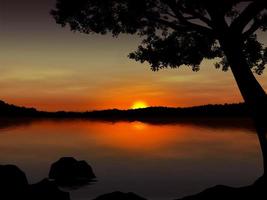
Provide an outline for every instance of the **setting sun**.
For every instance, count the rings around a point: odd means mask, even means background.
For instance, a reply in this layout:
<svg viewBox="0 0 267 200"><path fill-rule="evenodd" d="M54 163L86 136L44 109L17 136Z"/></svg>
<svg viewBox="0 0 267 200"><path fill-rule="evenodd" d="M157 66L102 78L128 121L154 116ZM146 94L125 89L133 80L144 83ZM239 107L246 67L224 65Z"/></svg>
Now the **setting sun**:
<svg viewBox="0 0 267 200"><path fill-rule="evenodd" d="M136 101L136 103L135 101L131 107L131 109L137 109L144 108L148 107L147 103L142 101Z"/></svg>

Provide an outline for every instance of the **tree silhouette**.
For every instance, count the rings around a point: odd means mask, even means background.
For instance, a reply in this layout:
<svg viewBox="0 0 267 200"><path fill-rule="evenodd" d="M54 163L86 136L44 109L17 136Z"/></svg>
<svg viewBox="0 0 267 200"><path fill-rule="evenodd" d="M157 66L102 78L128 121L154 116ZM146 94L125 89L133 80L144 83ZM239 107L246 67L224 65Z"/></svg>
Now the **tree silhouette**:
<svg viewBox="0 0 267 200"><path fill-rule="evenodd" d="M267 152L266 127L267 121L264 117L267 111L266 94L264 90L253 75L253 73L262 74L267 62L267 47L259 42L257 36L267 30L267 0L261 0L161 0L57 0L56 8L50 12L59 24L63 26L67 25L74 31L79 31L87 34L92 33L103 34L112 33L115 38L121 34L138 34L143 40L136 52L129 53L129 57L138 61L150 63L152 70L157 70L167 67L175 68L184 65L192 66L193 71L199 70L202 59L216 59L215 67L220 68L225 71L230 68L233 74L245 102L249 107L256 126L258 135L262 149L264 161L264 170L267 174Z"/></svg>

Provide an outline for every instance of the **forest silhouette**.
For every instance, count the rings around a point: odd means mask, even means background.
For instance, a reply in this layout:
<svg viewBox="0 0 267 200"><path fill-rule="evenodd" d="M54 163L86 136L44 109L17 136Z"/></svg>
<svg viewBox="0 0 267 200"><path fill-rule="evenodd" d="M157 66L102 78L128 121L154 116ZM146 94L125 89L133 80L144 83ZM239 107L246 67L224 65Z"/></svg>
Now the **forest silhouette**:
<svg viewBox="0 0 267 200"><path fill-rule="evenodd" d="M80 112L68 111L58 111L54 112L40 111L34 108L21 107L3 102L5 101L0 101L0 108L1 110L0 117L38 117L43 118L47 117L54 118L83 118L114 120L124 120L128 121L137 120L141 121L147 119L149 122L149 119L153 120L163 120L162 123L164 122L164 119L169 120L173 119L174 121L179 119L194 118L206 118L211 117L220 118L233 117L231 118L240 117L249 117L249 111L247 107L244 103L234 104L223 104L206 105L182 108L180 107L175 108L171 107L151 107L136 109L121 110L117 109L100 110Z"/></svg>
<svg viewBox="0 0 267 200"><path fill-rule="evenodd" d="M32 108L22 107L6 103L4 101L0 101L0 107L1 111L0 116L1 120L0 123L0 129L5 129L10 127L25 126L29 125L36 121L45 120L86 120L93 121L91 120L106 122L119 122L123 121L128 122L138 121L150 124L160 125L169 124L193 124L197 126L207 127L217 129L223 128L254 129L252 120L249 117L249 113L248 109L244 103L235 104L213 105L206 105L191 107L180 108L164 107L151 107L139 109L120 110L118 109L101 110L80 112L62 111L52 112L42 111Z"/></svg>

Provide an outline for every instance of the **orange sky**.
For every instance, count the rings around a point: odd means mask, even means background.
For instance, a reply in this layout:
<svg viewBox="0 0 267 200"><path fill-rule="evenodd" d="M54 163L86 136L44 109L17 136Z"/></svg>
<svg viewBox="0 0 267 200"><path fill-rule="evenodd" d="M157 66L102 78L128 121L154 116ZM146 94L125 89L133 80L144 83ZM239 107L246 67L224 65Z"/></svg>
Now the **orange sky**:
<svg viewBox="0 0 267 200"><path fill-rule="evenodd" d="M1 99L11 103L26 106L35 107L39 109L52 111L57 110L88 110L114 108L126 109L131 107L135 101L143 101L152 106L188 106L212 103L241 102L241 98L231 73L214 69L212 64L214 61L204 61L199 72L193 72L187 67L173 70L167 69L156 72L152 72L147 64L141 64L127 58L127 54L135 49L139 43L139 38L131 36L125 36L115 39L109 36L87 35L72 32L57 25L48 13L54 4L54 0L33 1L29 0L22 1L14 0L0 0L0 68L1 72L0 81ZM266 74L258 78L266 90L267 87ZM267 41L266 34L261 40Z"/></svg>

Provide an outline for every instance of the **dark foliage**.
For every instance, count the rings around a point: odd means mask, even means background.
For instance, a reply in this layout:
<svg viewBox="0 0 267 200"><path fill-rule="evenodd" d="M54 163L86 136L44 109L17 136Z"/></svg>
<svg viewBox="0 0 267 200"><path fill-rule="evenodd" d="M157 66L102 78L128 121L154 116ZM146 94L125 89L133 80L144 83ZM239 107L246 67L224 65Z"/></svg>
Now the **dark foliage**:
<svg viewBox="0 0 267 200"><path fill-rule="evenodd" d="M142 37L143 41L136 52L130 53L129 57L138 61L150 63L153 70L157 70L161 68L168 67L174 68L183 65L192 66L193 70L197 71L201 62L205 58L209 59L216 58L220 60L215 64L216 68L221 68L226 71L229 66L228 58L224 53L222 46L225 38L236 38L240 42L242 50L248 64L256 73L261 74L265 67L267 60L267 48L257 40L257 33L267 30L267 4L265 0L217 0L215 1L205 0L104 0L57 0L56 9L52 10L51 13L59 24L63 26L67 25L74 31L79 31L85 33L89 33L106 34L110 32L114 37L124 33L129 34L137 34Z"/></svg>

